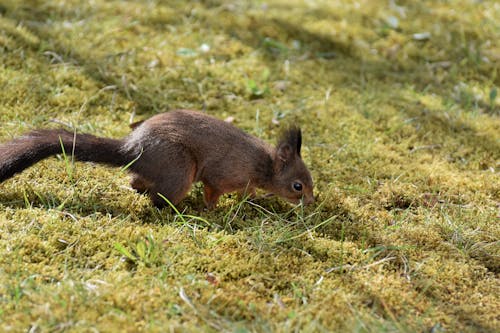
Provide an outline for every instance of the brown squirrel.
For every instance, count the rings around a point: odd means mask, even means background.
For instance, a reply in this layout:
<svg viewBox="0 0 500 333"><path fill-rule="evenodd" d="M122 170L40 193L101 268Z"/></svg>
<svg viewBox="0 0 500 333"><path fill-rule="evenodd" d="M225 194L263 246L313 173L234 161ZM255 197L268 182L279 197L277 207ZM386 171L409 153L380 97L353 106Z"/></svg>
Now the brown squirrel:
<svg viewBox="0 0 500 333"><path fill-rule="evenodd" d="M96 162L114 166L127 166L132 175L131 186L139 192L148 193L155 206L160 207L167 205L162 195L175 205L184 198L194 182L204 182L204 201L208 209L214 208L221 194L235 191L255 195L255 188L260 188L282 197L293 203L299 203L302 198L305 205L314 202L312 178L300 155L301 143L301 132L299 128L291 128L284 132L276 148L222 120L195 111L177 110L156 115L146 120L131 125L133 131L123 139L102 138L87 134L77 134L64 130L36 130L0 146L0 183L37 162L52 155L62 153L62 145L68 154L73 153L76 160Z"/></svg>

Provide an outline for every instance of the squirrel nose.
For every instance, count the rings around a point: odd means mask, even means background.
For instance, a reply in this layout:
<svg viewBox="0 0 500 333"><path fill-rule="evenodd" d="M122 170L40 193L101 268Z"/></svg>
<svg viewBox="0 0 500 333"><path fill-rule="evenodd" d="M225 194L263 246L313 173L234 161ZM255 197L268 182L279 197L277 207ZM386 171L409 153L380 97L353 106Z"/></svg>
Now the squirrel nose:
<svg viewBox="0 0 500 333"><path fill-rule="evenodd" d="M312 195L308 195L304 196L303 201L304 205L309 205L315 202L315 199L313 195L311 194Z"/></svg>

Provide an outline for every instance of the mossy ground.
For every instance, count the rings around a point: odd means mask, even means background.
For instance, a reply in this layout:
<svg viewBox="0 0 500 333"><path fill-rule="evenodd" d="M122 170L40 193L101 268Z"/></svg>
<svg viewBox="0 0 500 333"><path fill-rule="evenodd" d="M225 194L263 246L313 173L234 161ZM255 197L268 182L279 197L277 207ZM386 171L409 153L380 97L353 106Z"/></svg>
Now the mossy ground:
<svg viewBox="0 0 500 333"><path fill-rule="evenodd" d="M174 108L200 109L221 118L234 117L236 125L271 142L283 124L300 123L304 134L303 155L312 172L319 201L313 208L293 207L277 199L261 199L243 203L233 196L226 196L214 212L199 211L202 200L199 186L179 207L183 214L153 208L145 197L130 191L126 172L85 163L67 164L62 156L42 162L0 185L0 331L195 331L201 328L207 331L371 331L494 332L500 328L499 254L500 154L500 77L500 5L495 1L279 1L146 1L6 0L0 2L0 135L2 143L34 127L66 127L103 136L119 137L128 133L130 118L137 120Z"/></svg>

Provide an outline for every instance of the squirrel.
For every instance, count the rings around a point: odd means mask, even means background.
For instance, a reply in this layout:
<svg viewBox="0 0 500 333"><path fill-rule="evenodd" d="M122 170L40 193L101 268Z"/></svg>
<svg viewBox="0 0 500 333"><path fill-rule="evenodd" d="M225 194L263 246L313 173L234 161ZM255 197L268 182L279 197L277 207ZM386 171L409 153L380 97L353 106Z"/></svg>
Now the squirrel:
<svg viewBox="0 0 500 333"><path fill-rule="evenodd" d="M71 151L76 160L96 162L114 166L127 166L127 170L132 172L131 187L141 193L147 193L155 206L160 208L166 205L165 197L175 206L187 195L193 183L201 181L204 185L204 203L208 209L213 209L222 193L236 192L254 195L256 187L268 191L296 204L303 200L304 205L314 203L312 178L300 155L302 137L300 128L292 127L284 131L275 148L262 140L245 132L229 123L197 111L185 110L176 110L155 115L150 118L131 125L133 131L123 139L114 139L70 132L62 129L49 129L35 130L4 144L0 145L0 183L41 160L53 155Z"/></svg>

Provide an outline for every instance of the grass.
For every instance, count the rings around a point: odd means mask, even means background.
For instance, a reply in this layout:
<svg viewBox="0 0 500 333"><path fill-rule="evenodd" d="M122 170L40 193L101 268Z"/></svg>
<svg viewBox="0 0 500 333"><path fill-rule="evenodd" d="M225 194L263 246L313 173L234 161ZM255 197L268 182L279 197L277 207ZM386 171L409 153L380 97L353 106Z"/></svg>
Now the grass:
<svg viewBox="0 0 500 333"><path fill-rule="evenodd" d="M338 331L361 332L495 332L500 328L499 272L500 136L499 60L500 6L494 1L266 1L103 1L45 0L21 1L5 0L0 3L0 139L2 143L33 128L56 127L118 138L129 133L128 123L174 108L199 109L223 119L233 116L235 125L272 143L283 124L300 123L304 137L303 157L312 172L319 201L315 207L293 207L276 198L261 198L254 201L225 196L215 211L200 211L203 199L198 185L177 209L158 210L129 188L125 171L71 161L71 152L44 161L0 185L0 331L148 331L315 332Z"/></svg>

